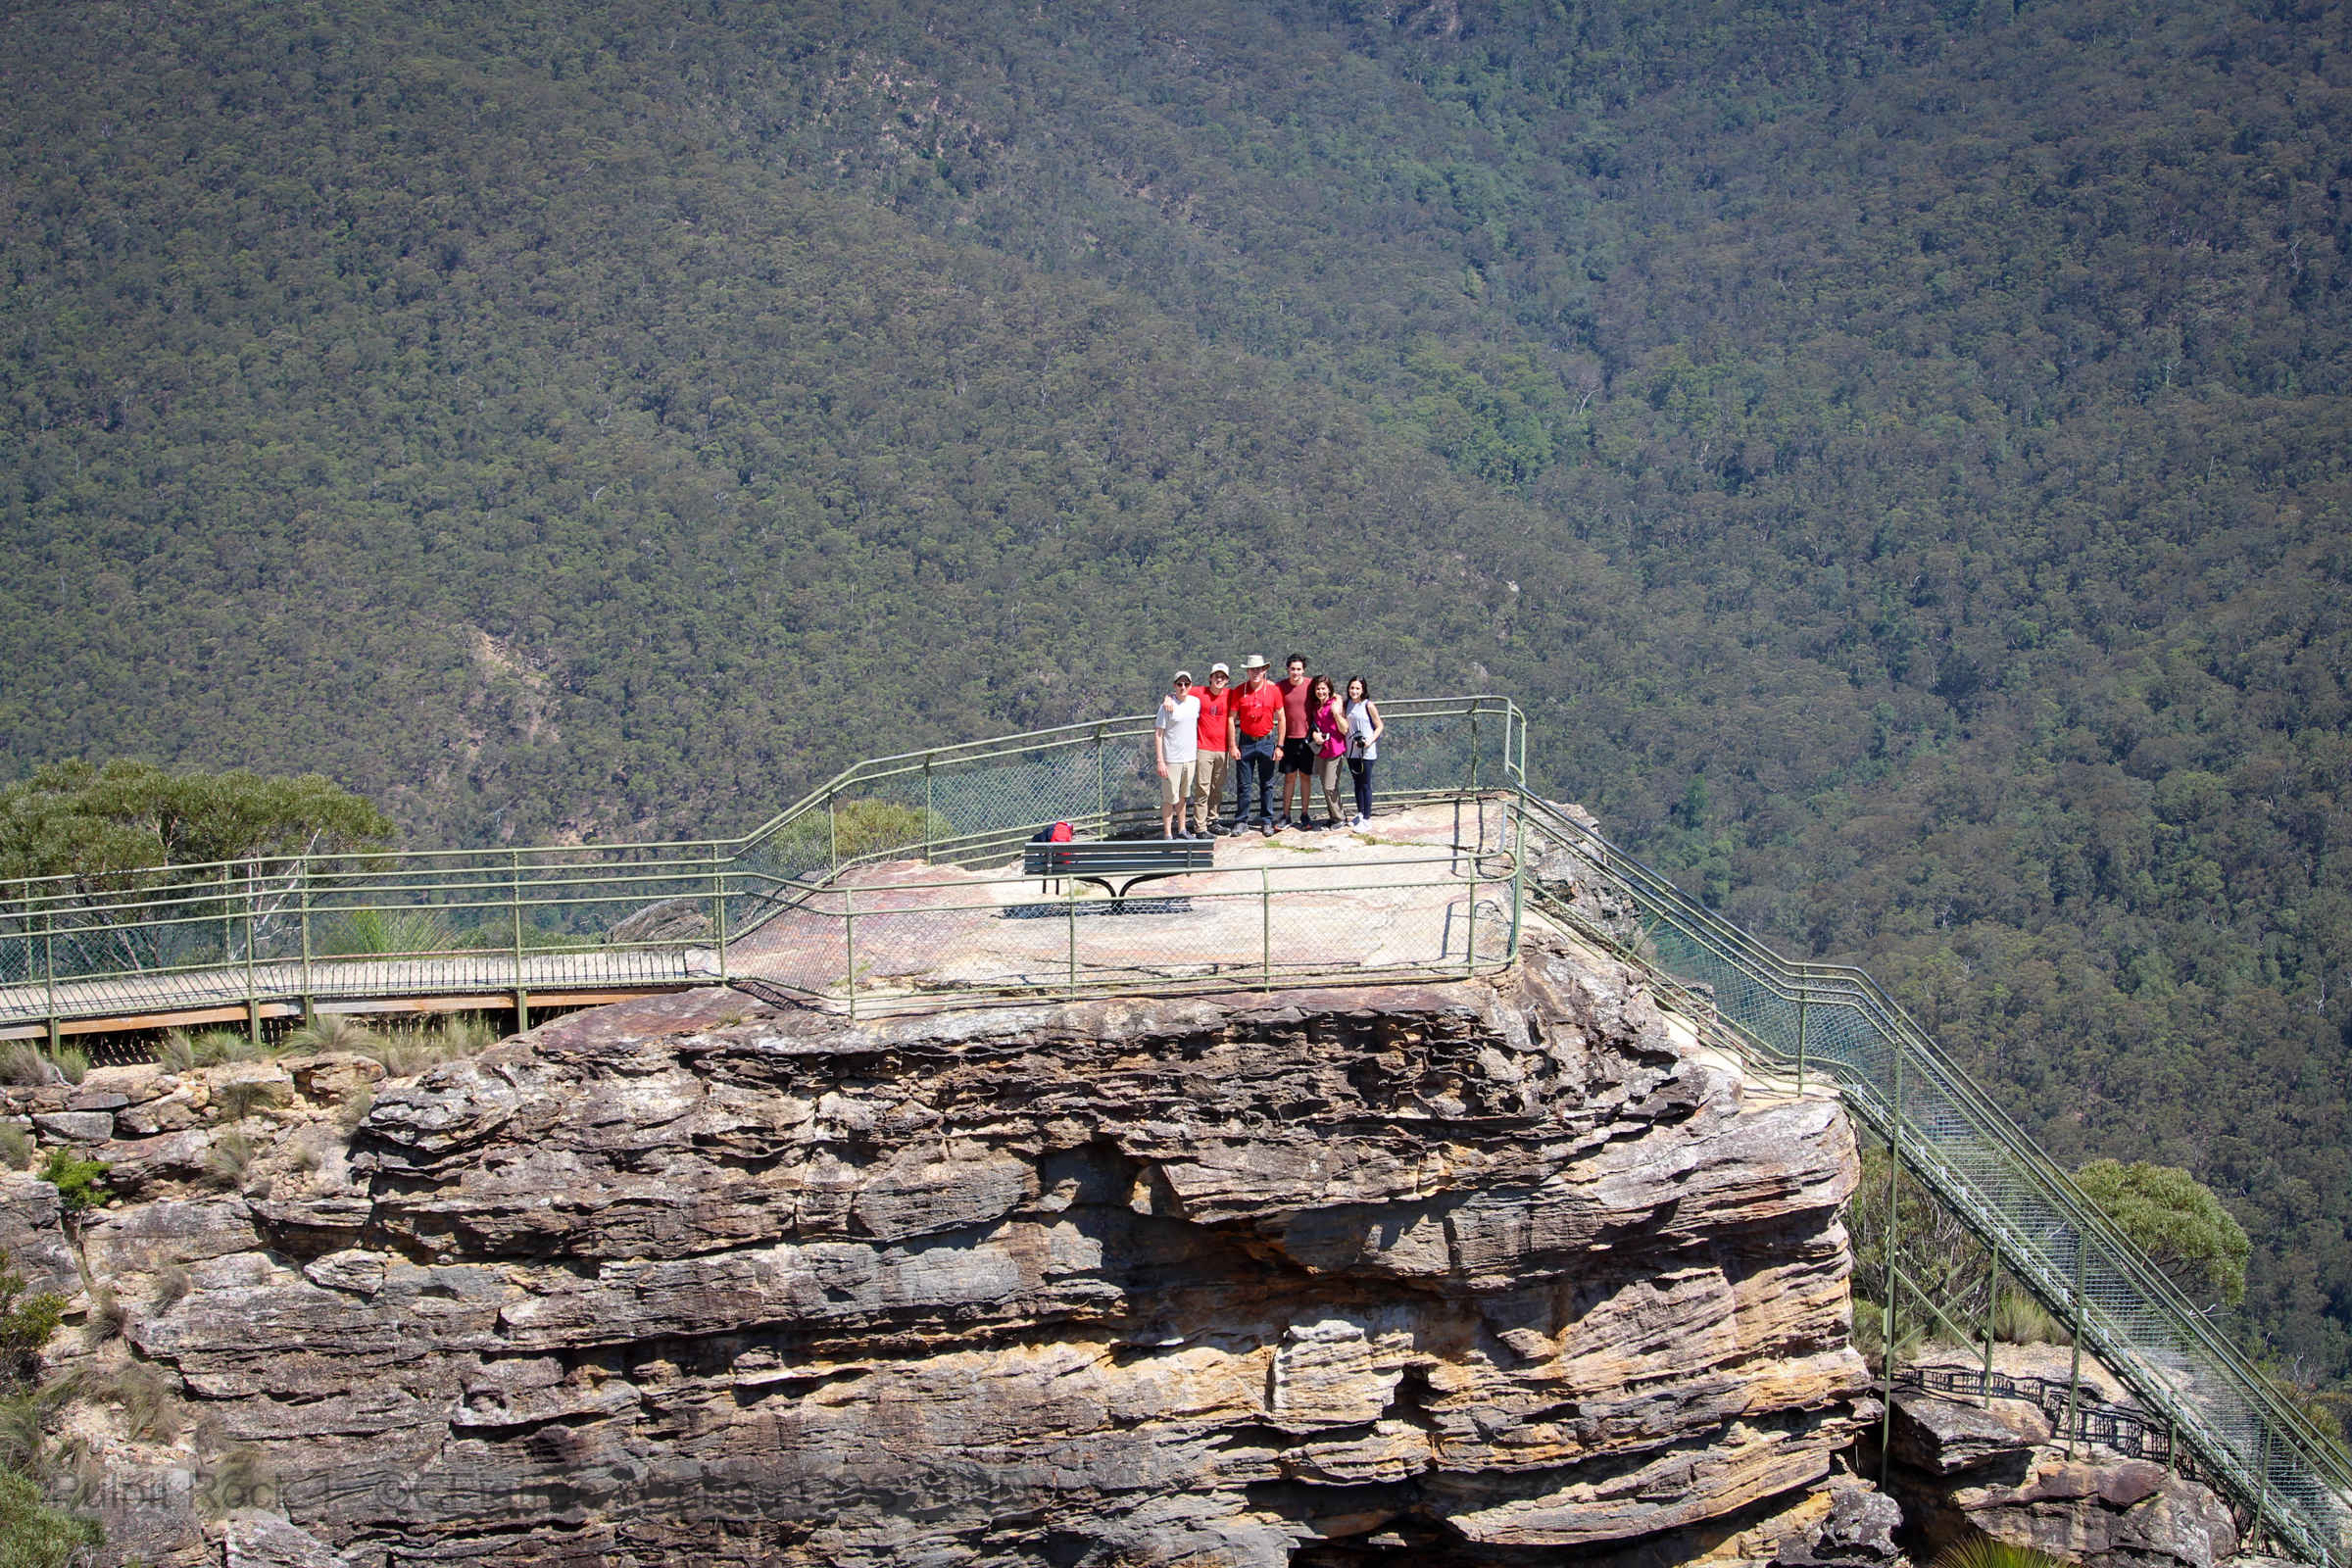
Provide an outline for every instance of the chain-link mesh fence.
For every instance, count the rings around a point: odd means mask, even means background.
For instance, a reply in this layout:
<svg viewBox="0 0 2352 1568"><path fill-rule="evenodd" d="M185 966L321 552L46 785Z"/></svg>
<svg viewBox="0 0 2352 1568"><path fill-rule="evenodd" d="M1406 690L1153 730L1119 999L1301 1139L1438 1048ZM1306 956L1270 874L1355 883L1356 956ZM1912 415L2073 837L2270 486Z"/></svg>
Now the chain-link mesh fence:
<svg viewBox="0 0 2352 1568"><path fill-rule="evenodd" d="M809 888L859 862L906 858L968 865L992 862L1045 825L1067 821L1081 838L1150 836L1159 827L1159 801L1150 713L861 762L734 847L731 930L747 933L787 908ZM1526 740L1523 714L1504 698L1405 699L1380 705L1385 726L1373 774L1379 798L1393 804L1505 786L1523 776ZM1241 792L1238 777L1224 792L1221 814L1230 823Z"/></svg>
<svg viewBox="0 0 2352 1568"><path fill-rule="evenodd" d="M710 845L343 857L180 868L98 882L59 878L15 884L0 913L0 1024L55 1019L129 1018L267 1000L454 996L672 983L705 971L722 903L724 862Z"/></svg>
<svg viewBox="0 0 2352 1568"><path fill-rule="evenodd" d="M1867 975L1851 968L1788 961L1572 818L1536 801L1525 807L1531 864L1560 851L1632 902L1642 919L1639 957L1706 998L1738 1047L1802 1078L1808 1071L1834 1079L1849 1105L1887 1140L1912 1172L2000 1254L2001 1260L2148 1405L2161 1410L2201 1457L2206 1474L2238 1497L2257 1533L2272 1533L2308 1561L2352 1562L2352 1466L2143 1255Z"/></svg>
<svg viewBox="0 0 2352 1568"><path fill-rule="evenodd" d="M1158 825L1150 714L861 762L743 839L723 842L356 855L258 860L0 883L0 1029L19 1034L66 1021L139 1018L245 1004L612 990L724 976L731 947L858 867L892 859L970 866L1003 859L1041 824L1068 820L1089 838L1148 834ZM1525 721L1505 699L1474 697L1387 702L1377 777L1390 802L1497 786L1523 775Z"/></svg>

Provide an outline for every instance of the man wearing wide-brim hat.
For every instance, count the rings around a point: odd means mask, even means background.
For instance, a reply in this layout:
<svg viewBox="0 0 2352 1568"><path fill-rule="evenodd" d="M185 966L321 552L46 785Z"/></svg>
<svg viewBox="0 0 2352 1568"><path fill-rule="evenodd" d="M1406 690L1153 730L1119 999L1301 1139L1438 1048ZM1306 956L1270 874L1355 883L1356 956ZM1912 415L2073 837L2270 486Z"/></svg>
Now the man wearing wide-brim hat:
<svg viewBox="0 0 2352 1568"><path fill-rule="evenodd" d="M1263 835L1273 835L1273 784L1285 727L1283 693L1266 676L1268 662L1262 655L1252 654L1244 660L1245 682L1232 693L1231 708L1235 749L1241 774L1238 791L1236 831L1255 822Z"/></svg>

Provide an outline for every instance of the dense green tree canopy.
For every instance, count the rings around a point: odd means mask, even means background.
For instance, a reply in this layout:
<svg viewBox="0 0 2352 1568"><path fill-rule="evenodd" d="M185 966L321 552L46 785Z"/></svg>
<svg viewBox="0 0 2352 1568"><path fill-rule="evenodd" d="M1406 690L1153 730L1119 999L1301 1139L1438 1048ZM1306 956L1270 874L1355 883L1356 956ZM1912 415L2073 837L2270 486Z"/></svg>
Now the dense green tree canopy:
<svg viewBox="0 0 2352 1568"><path fill-rule="evenodd" d="M393 825L373 806L318 774L265 778L241 769L221 773L178 772L119 759L100 766L78 761L40 765L26 778L0 788L0 878L70 876L84 884L105 883L122 873L250 858L288 858L373 846L386 840Z"/></svg>
<svg viewBox="0 0 2352 1568"><path fill-rule="evenodd" d="M2247 1307L2285 1351L2352 1370L2352 810L2347 810L2352 58L2337 10L2250 4L1380 3L953 6L922 0L476 7L206 0L162 11L107 1L20 6L1 18L0 224L0 761L17 773L75 756L328 774L434 842L738 830L858 754L1145 707L1169 663L1299 647L1396 690L1508 688L1537 716L1539 776L1779 944L1870 963L2069 1165L2098 1154L2180 1166L2228 1197L2256 1238Z"/></svg>
<svg viewBox="0 0 2352 1568"><path fill-rule="evenodd" d="M2088 1162L2076 1173L2076 1183L2148 1257L2175 1280L2194 1299L2235 1306L2244 1297L2251 1245L2244 1231L2213 1192L2183 1169L2146 1162L2098 1159Z"/></svg>

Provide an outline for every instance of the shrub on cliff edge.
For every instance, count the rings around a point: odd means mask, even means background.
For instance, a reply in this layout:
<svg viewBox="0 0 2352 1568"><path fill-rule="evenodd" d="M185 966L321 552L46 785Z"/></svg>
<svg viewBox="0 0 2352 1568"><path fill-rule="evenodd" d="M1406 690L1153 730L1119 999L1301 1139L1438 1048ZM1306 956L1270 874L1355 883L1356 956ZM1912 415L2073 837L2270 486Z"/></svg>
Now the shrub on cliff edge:
<svg viewBox="0 0 2352 1568"><path fill-rule="evenodd" d="M88 1561L105 1539L97 1520L74 1515L44 1504L34 1484L23 1475L0 1470L0 1568L63 1568Z"/></svg>

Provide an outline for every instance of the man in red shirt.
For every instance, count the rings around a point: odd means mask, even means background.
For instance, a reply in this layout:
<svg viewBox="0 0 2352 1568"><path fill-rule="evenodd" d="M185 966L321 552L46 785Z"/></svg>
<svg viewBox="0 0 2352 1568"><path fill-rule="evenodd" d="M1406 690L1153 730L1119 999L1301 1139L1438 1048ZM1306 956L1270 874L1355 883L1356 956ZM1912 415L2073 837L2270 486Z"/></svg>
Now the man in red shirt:
<svg viewBox="0 0 2352 1568"><path fill-rule="evenodd" d="M1191 687L1189 695L1200 701L1198 763L1194 793L1194 821L1198 832L1221 836L1228 831L1218 818L1235 751L1230 715L1230 669L1224 662L1213 663L1207 685Z"/></svg>
<svg viewBox="0 0 2352 1568"><path fill-rule="evenodd" d="M1232 753L1241 770L1235 831L1247 828L1253 819L1263 835L1270 836L1277 830L1273 820L1272 801L1275 767L1285 734L1284 695L1280 687L1266 678L1267 662L1261 654L1245 659L1245 683L1231 694Z"/></svg>
<svg viewBox="0 0 2352 1568"><path fill-rule="evenodd" d="M1283 694L1284 723L1279 762L1283 812L1276 825L1281 828L1312 824L1310 784L1314 759L1308 739L1309 679L1304 659L1296 653L1288 657L1286 677L1278 685ZM1298 805L1294 813L1292 802L1295 792Z"/></svg>

